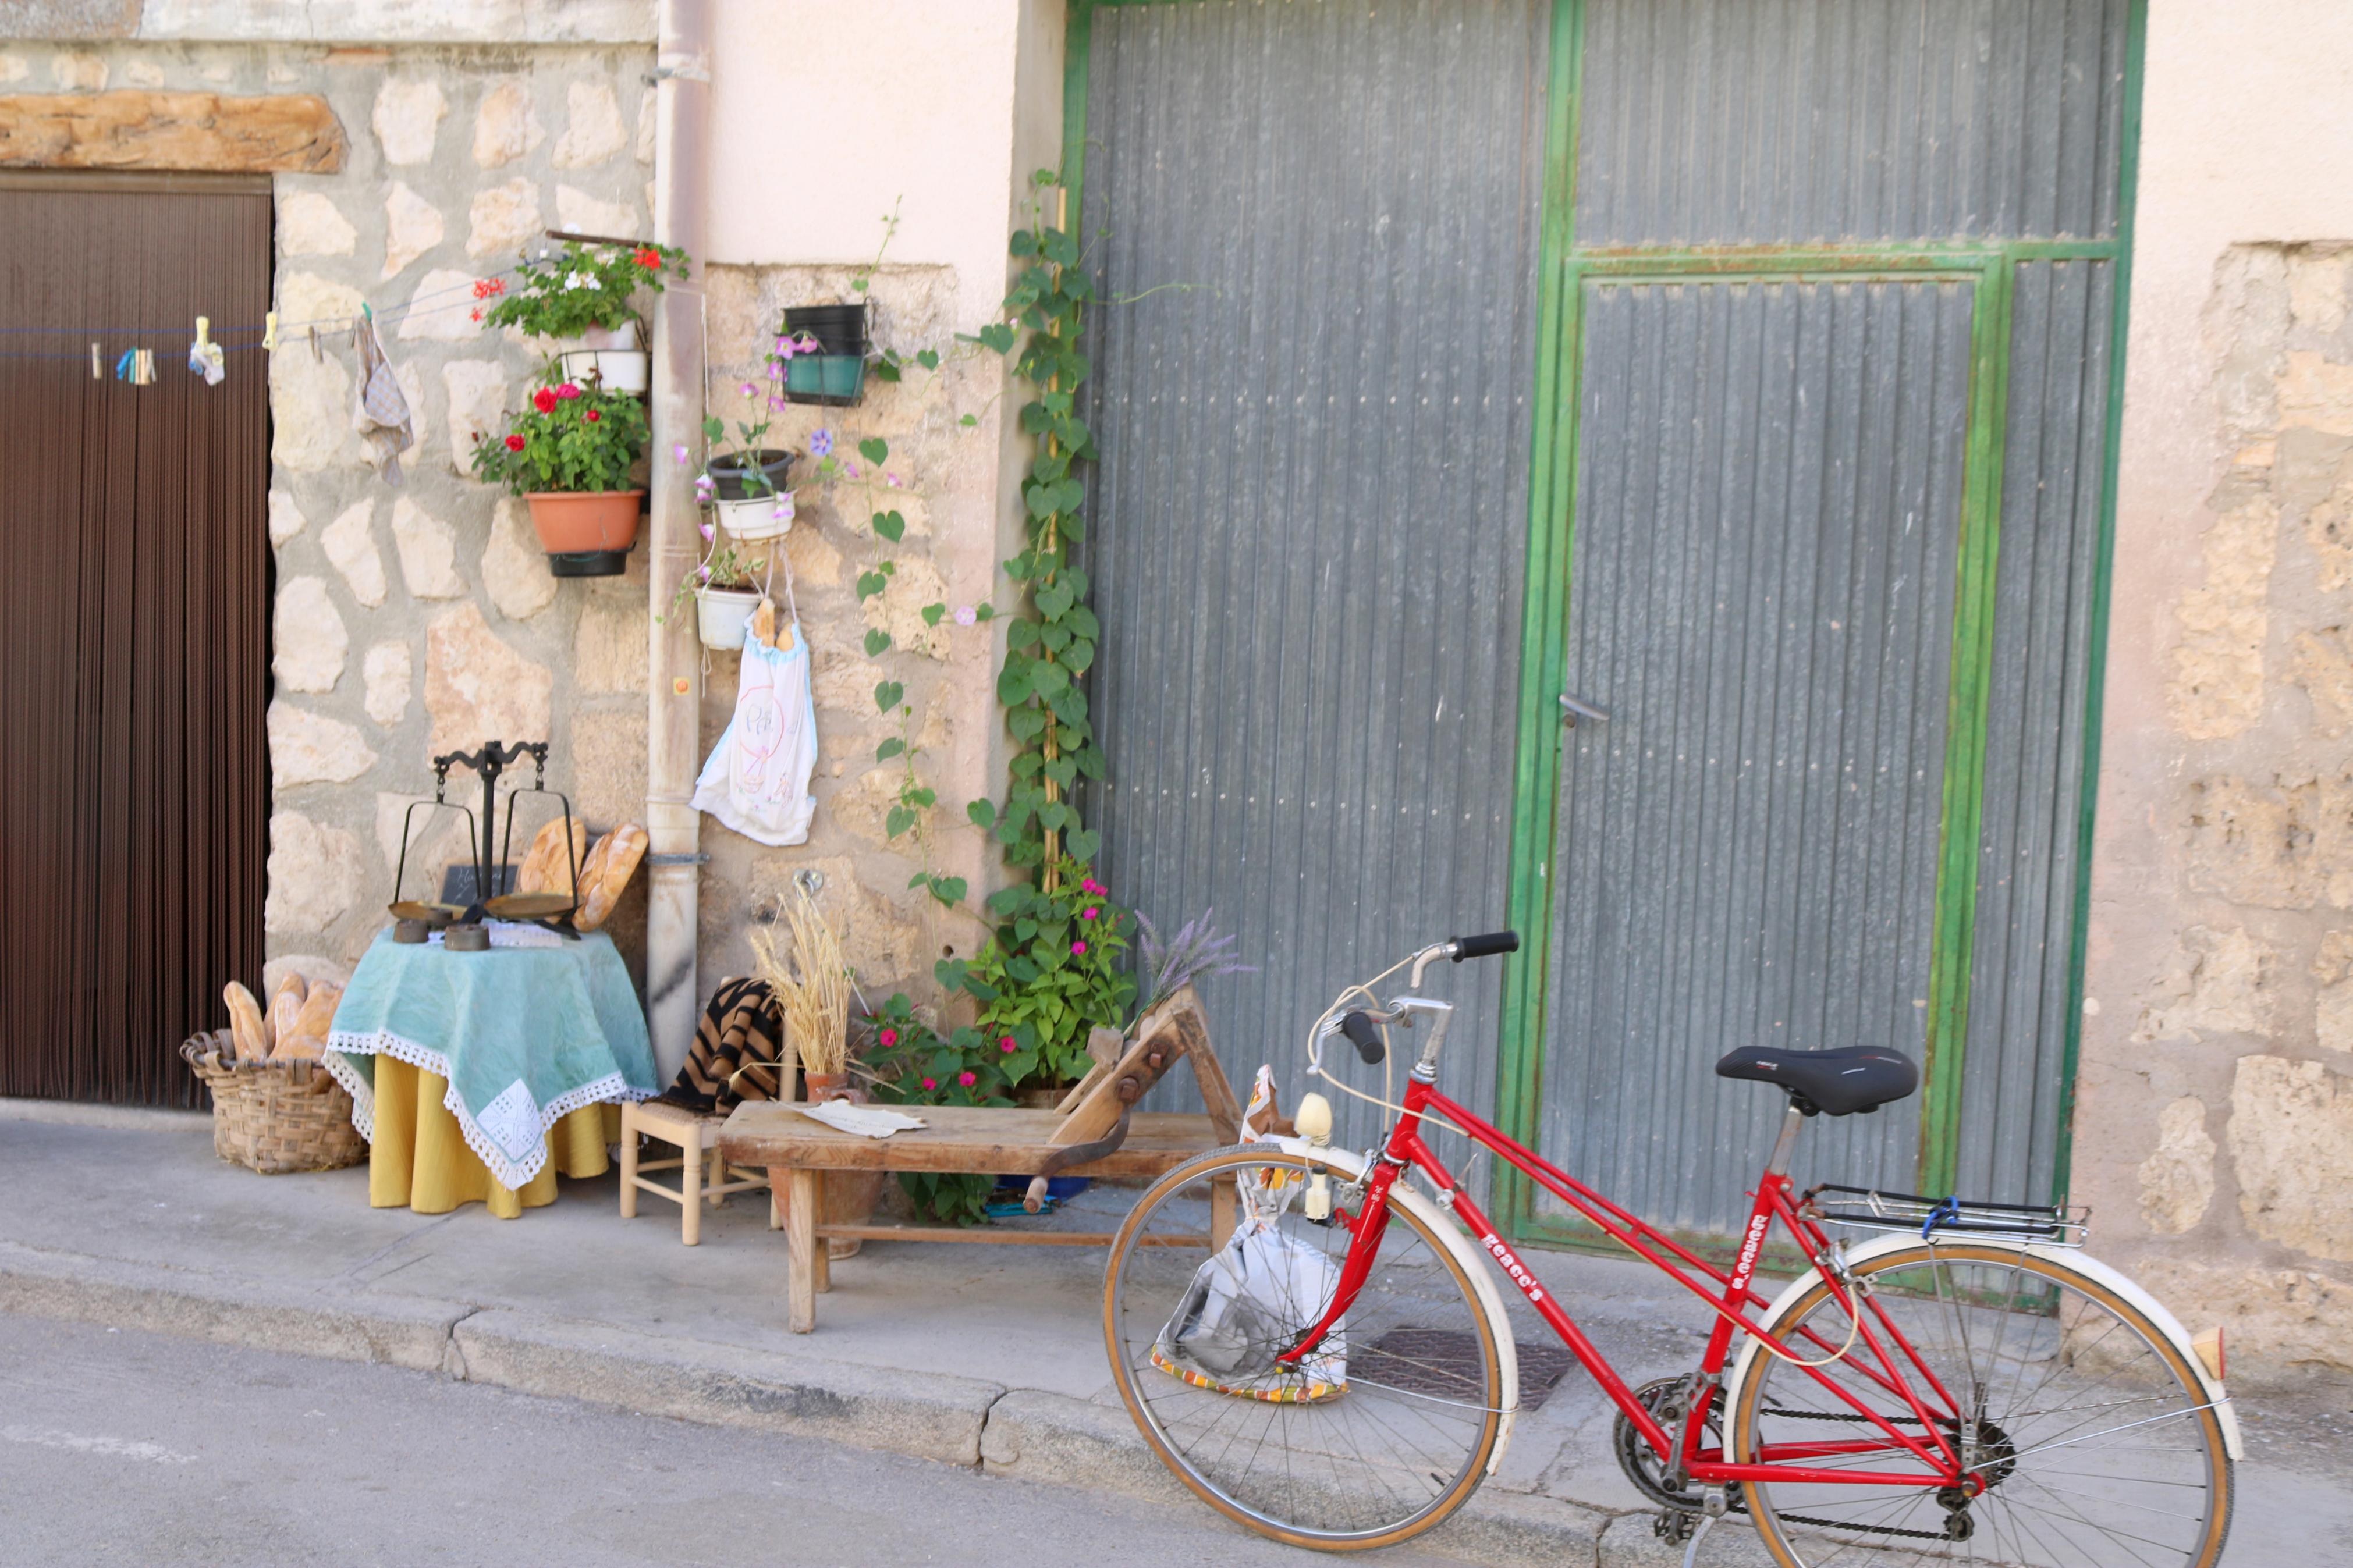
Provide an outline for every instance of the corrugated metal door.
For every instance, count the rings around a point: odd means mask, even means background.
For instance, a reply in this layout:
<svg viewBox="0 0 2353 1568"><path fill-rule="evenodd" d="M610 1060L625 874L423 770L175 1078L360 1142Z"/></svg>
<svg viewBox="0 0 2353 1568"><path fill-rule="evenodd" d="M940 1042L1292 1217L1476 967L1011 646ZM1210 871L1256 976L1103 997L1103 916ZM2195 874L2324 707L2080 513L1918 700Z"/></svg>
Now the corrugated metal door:
<svg viewBox="0 0 2353 1568"><path fill-rule="evenodd" d="M227 383L208 388L184 363L197 314L225 327L259 321L269 304L272 208L266 180L225 184L189 177L65 179L0 174L0 1094L172 1104L197 1102L176 1044L219 1018L218 987L230 977L259 982L268 780L263 719L268 694L267 375L260 353L231 353ZM158 379L145 387L113 379L113 360L133 346L153 350ZM92 342L108 374L91 377Z"/></svg>
<svg viewBox="0 0 2353 1568"><path fill-rule="evenodd" d="M1549 6L1534 0L1303 0L1283 5L1203 0L1199 4L1097 6L1073 38L1086 68L1082 231L1108 304L1094 320L1092 570L1104 631L1092 689L1110 776L1091 803L1108 883L1167 929L1208 908L1259 968L1209 987L1210 1020L1230 1071L1275 1061L1293 1097L1304 1027L1332 991L1424 941L1502 925L1505 913L1530 435ZM1491 1103L1498 976L1491 964L1460 972L1457 994L1469 1005L1453 1087Z"/></svg>
<svg viewBox="0 0 2353 1568"><path fill-rule="evenodd" d="M1778 1095L1712 1076L1728 1047L1895 1044L1926 1062L1924 1094L1873 1117L1816 1124L1798 1174L2041 1200L2059 1180L2110 377L2130 13L2125 0L1588 0L1581 22L1575 205L1558 276L1563 357L1575 379L1559 436L1570 457L1559 679L1614 717L1544 739L1524 841L1546 847L1525 911L1546 911L1550 952L1519 999L1543 1034L1521 1057L1519 1121L1556 1161L1649 1216L1705 1237L1733 1225L1778 1115ZM1575 1237L1558 1207L1521 1189L1516 1217L1528 1235Z"/></svg>

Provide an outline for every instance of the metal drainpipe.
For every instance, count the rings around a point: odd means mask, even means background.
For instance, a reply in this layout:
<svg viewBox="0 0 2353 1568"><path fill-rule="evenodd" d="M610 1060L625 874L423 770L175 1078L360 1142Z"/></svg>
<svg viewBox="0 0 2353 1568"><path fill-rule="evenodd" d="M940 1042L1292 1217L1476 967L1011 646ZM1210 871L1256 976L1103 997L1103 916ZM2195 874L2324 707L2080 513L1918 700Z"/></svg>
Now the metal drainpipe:
<svg viewBox="0 0 2353 1568"><path fill-rule="evenodd" d="M698 1019L697 935L699 877L699 815L690 804L698 759L701 662L691 618L668 615L670 593L699 558L698 510L681 466L665 458L671 445L699 446L704 364L702 318L710 82L710 5L707 0L659 0L659 16L655 233L660 242L683 247L693 260L692 282L656 296L652 392L651 533L649 548L649 721L647 759L649 898L647 946L647 998L652 1049L665 1085L686 1061Z"/></svg>

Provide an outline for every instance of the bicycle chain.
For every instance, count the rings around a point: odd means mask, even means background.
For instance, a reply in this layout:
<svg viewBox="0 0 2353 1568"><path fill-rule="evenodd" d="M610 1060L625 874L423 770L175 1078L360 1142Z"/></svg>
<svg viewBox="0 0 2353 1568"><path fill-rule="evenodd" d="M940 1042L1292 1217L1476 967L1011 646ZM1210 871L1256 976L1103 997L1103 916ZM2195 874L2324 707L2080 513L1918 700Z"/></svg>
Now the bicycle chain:
<svg viewBox="0 0 2353 1568"><path fill-rule="evenodd" d="M1921 1530L1888 1525L1875 1525L1790 1513L1777 1512L1776 1517L1788 1521L1853 1531L1863 1531L1928 1540L1947 1541L1955 1539L1947 1531ZM1787 1418L1857 1423L1870 1421L1872 1417L1852 1413L1804 1411L1761 1405L1758 1414ZM1893 1423L1922 1425L1916 1416L1894 1415L1887 1418Z"/></svg>

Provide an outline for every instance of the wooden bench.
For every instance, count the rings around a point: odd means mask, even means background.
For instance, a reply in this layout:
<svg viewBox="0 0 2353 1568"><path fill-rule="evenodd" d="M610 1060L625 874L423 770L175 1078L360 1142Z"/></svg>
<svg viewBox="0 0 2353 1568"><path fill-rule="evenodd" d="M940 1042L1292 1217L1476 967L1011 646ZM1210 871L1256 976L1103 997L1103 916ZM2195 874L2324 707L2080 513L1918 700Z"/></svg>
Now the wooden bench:
<svg viewBox="0 0 2353 1568"><path fill-rule="evenodd" d="M1033 1211L1050 1175L1156 1178L1198 1154L1240 1140L1241 1110L1211 1048L1198 999L1189 988L1155 1007L1126 1037L1103 1029L1091 1045L1096 1065L1056 1109L908 1107L929 1125L881 1139L845 1132L805 1116L790 1102L759 1101L739 1104L719 1132L717 1149L727 1164L765 1169L784 1208L788 1248L788 1327L797 1333L814 1330L816 1296L830 1289L827 1239L837 1238L1070 1246L1108 1246L1113 1234L1041 1229L824 1223L822 1203L827 1172L870 1171L1030 1176ZM1208 1110L1206 1113L1134 1112L1132 1106L1180 1058L1190 1060ZM1229 1180L1214 1184L1209 1234L1171 1237L1154 1245L1221 1246L1232 1230L1235 1195Z"/></svg>

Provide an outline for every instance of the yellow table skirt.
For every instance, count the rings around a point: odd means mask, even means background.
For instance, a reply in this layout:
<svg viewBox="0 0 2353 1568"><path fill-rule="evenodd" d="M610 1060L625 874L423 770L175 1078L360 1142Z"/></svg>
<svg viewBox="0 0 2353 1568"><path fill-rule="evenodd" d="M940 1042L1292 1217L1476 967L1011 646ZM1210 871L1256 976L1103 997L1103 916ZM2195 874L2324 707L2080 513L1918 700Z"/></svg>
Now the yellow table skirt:
<svg viewBox="0 0 2353 1568"><path fill-rule="evenodd" d="M554 1203L558 1175L579 1178L602 1175L609 1167L607 1145L618 1139L618 1105L593 1104L565 1115L546 1134L549 1157L533 1178L518 1191L499 1184L467 1144L456 1117L446 1108L447 1079L384 1053L374 1057L374 1133L369 1160L369 1194L372 1207L408 1207L422 1214L443 1214L469 1202L484 1201L492 1215L512 1220L526 1209Z"/></svg>

